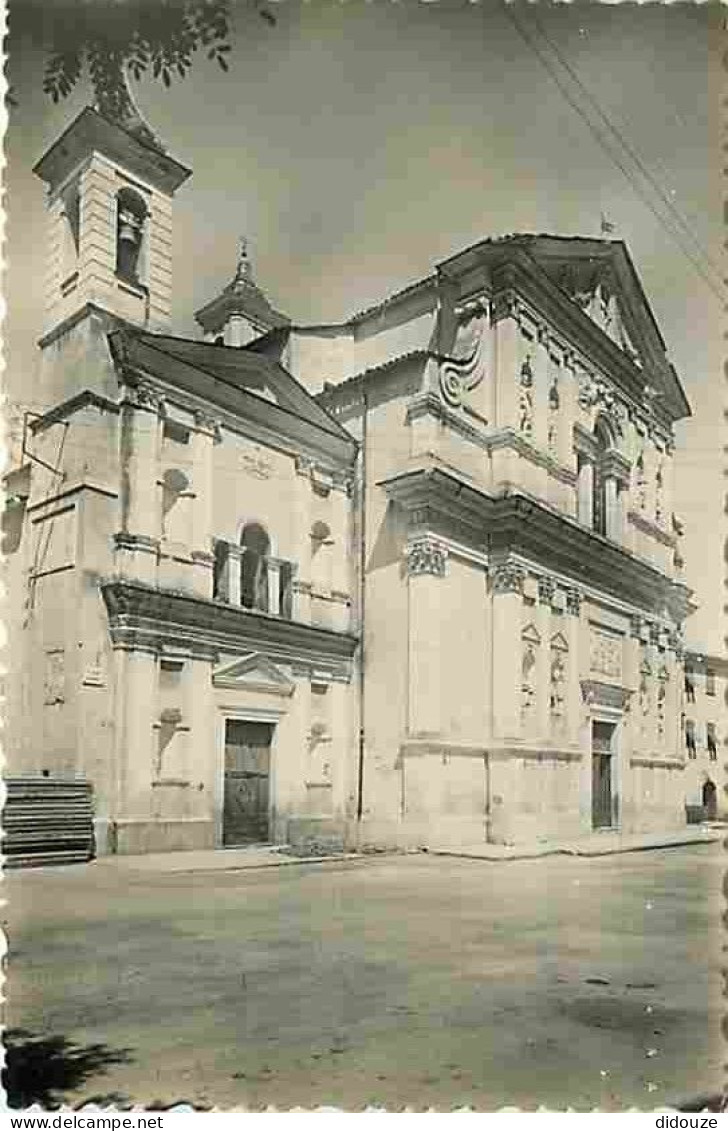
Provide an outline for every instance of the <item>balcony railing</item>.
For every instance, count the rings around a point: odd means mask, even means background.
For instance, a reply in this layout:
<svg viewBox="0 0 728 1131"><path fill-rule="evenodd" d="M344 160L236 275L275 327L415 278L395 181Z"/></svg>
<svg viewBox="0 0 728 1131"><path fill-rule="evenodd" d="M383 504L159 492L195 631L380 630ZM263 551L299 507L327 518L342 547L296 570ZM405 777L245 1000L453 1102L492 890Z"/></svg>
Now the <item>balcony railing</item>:
<svg viewBox="0 0 728 1131"><path fill-rule="evenodd" d="M294 563L266 555L261 555L245 547L221 540L215 540L215 563L213 579L213 599L220 600L258 612L271 614L288 620L292 619Z"/></svg>

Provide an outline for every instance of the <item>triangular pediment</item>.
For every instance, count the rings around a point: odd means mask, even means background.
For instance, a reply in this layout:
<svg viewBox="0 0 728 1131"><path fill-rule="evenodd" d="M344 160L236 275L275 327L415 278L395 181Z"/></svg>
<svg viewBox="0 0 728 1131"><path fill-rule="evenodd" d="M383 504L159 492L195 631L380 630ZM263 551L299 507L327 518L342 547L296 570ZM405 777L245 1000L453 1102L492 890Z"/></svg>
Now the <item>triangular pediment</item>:
<svg viewBox="0 0 728 1131"><path fill-rule="evenodd" d="M351 436L307 391L279 361L266 353L141 331L126 324L108 336L114 362L121 367L128 368L205 402L212 415L219 410L289 441L296 451L325 450L328 458L349 465L355 454L356 444Z"/></svg>
<svg viewBox="0 0 728 1131"><path fill-rule="evenodd" d="M212 677L213 686L230 689L253 690L281 696L291 696L295 687L294 682L270 660L261 653L252 653L220 664L213 670Z"/></svg>
<svg viewBox="0 0 728 1131"><path fill-rule="evenodd" d="M537 629L533 624L528 624L523 630L521 634L522 640L539 646L541 642L541 637Z"/></svg>
<svg viewBox="0 0 728 1131"><path fill-rule="evenodd" d="M565 637L561 632L556 632L551 639L551 648L555 650L565 652L569 650L568 642Z"/></svg>
<svg viewBox="0 0 728 1131"><path fill-rule="evenodd" d="M626 246L621 240L543 237L534 237L527 245L529 254L559 287L622 351L643 375L648 395L657 393L672 416L677 419L689 414L689 406L678 378L667 356L665 344Z"/></svg>

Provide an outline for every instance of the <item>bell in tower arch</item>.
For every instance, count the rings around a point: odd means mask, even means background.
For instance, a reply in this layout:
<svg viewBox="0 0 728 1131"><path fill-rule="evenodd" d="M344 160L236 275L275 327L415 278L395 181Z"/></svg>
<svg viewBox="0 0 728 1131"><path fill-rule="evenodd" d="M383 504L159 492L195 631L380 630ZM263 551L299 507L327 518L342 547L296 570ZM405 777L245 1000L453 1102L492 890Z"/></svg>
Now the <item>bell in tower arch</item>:
<svg viewBox="0 0 728 1131"><path fill-rule="evenodd" d="M122 278L137 285L144 281L140 279L140 266L142 246L147 209L143 199L131 190L122 188L117 195L117 223L116 272Z"/></svg>

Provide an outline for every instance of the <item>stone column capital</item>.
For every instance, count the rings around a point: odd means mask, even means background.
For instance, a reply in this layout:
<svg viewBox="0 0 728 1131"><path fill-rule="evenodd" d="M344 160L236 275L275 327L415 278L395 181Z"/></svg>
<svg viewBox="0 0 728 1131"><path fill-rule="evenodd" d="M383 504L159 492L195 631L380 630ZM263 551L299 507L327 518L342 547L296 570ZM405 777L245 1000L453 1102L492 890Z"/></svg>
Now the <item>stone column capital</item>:
<svg viewBox="0 0 728 1131"><path fill-rule="evenodd" d="M543 575L538 578L538 594L539 602L550 605L553 604L554 595L556 586L553 578L547 575Z"/></svg>
<svg viewBox="0 0 728 1131"><path fill-rule="evenodd" d="M566 588L566 612L576 617L580 617L582 594L578 588L573 587Z"/></svg>
<svg viewBox="0 0 728 1131"><path fill-rule="evenodd" d="M408 574L411 576L425 574L441 577L445 577L447 565L448 550L444 543L428 534L410 540L406 546L405 553Z"/></svg>
<svg viewBox="0 0 728 1131"><path fill-rule="evenodd" d="M521 566L511 562L506 562L495 565L491 571L493 594L522 593L525 576L525 571Z"/></svg>
<svg viewBox="0 0 728 1131"><path fill-rule="evenodd" d="M195 425L199 432L210 435L217 443L222 438L221 431L221 424L218 418L211 414L203 410L195 410L194 415Z"/></svg>
<svg viewBox="0 0 728 1131"><path fill-rule="evenodd" d="M133 385L129 384L124 386L123 403L132 407L157 414L163 414L165 407L165 400L162 394L148 383L139 381Z"/></svg>

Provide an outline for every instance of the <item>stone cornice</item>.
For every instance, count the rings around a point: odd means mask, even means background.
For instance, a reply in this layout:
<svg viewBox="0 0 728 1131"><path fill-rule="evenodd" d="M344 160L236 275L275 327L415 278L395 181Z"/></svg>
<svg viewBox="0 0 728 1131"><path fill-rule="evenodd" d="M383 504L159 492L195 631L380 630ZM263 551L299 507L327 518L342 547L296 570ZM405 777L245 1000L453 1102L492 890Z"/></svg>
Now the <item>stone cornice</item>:
<svg viewBox="0 0 728 1131"><path fill-rule="evenodd" d="M511 428L505 428L489 433L485 438L484 446L489 453L501 449L510 449L516 451L518 455L543 468L553 477L571 486L575 485L577 478L576 473L570 468L558 462L552 455L539 449L524 437Z"/></svg>
<svg viewBox="0 0 728 1131"><path fill-rule="evenodd" d="M109 498L118 498L119 491L105 484L94 483L86 480L82 480L63 487L62 489L26 505L29 514L46 509L73 496L86 491Z"/></svg>
<svg viewBox="0 0 728 1131"><path fill-rule="evenodd" d="M513 488L492 496L449 469L429 459L414 469L397 474L379 483L390 498L408 510L425 508L432 520L449 524L454 518L471 531L474 541L492 557L513 553L542 564L543 568L612 595L653 615L661 616L665 606L676 621L682 621L686 615L689 591L650 564L614 542L601 536L541 501Z"/></svg>
<svg viewBox="0 0 728 1131"><path fill-rule="evenodd" d="M407 406L406 421L409 425L414 420L427 416L432 416L462 435L475 444L487 450L489 438L481 428L465 419L462 412L450 407L438 396L432 392L426 392L417 395L410 400ZM488 423L483 419L483 424Z"/></svg>
<svg viewBox="0 0 728 1131"><path fill-rule="evenodd" d="M600 680L592 679L582 679L580 685L585 703L625 711L628 707L633 691L620 685L608 683Z"/></svg>
<svg viewBox="0 0 728 1131"><path fill-rule="evenodd" d="M407 423L424 416L432 416L489 454L496 450L509 449L538 466L546 469L551 476L572 487L576 482L576 473L556 460L550 453L542 451L513 429L486 430L487 422L483 417L477 417L481 426L471 423L462 415L469 412L467 405L463 405L463 412L450 408L435 393L428 392L415 396L408 404L406 417Z"/></svg>
<svg viewBox="0 0 728 1131"><path fill-rule="evenodd" d="M683 760L637 755L632 755L629 760L630 766L638 766L682 770L686 769L686 764Z"/></svg>
<svg viewBox="0 0 728 1131"><path fill-rule="evenodd" d="M677 538L666 531L654 522L638 512L633 510L628 510L627 517L629 522L643 532L653 537L667 547L674 548L677 543Z"/></svg>
<svg viewBox="0 0 728 1131"><path fill-rule="evenodd" d="M138 582L110 578L100 584L108 615L113 647L126 650L142 650L161 653L166 645L201 650L213 657L220 652L239 653L262 651L276 663L307 663L322 662L348 673L358 640L352 635L250 611L240 607Z"/></svg>
<svg viewBox="0 0 728 1131"><path fill-rule="evenodd" d="M483 744L454 741L444 736L424 735L411 735L400 743L399 752L400 759L409 757L438 756L504 760L515 758L542 761L580 761L583 756L581 749L574 747L554 746L513 743L503 744L494 741Z"/></svg>
<svg viewBox="0 0 728 1131"><path fill-rule="evenodd" d="M50 409L30 422L28 426L32 434L40 433L55 424L64 421L70 416L88 407L92 407L114 414L119 414L120 407L117 402L89 388L80 391L73 396L55 405Z"/></svg>

